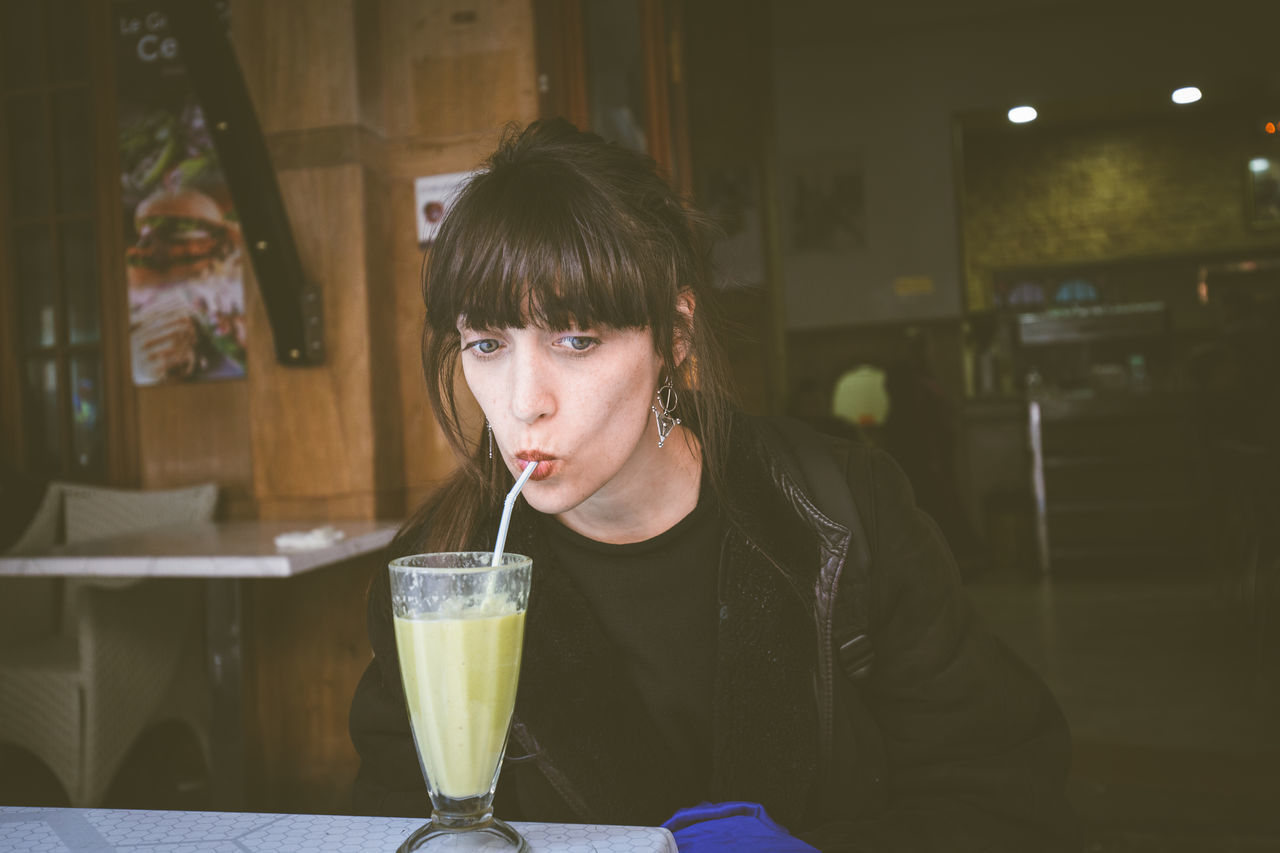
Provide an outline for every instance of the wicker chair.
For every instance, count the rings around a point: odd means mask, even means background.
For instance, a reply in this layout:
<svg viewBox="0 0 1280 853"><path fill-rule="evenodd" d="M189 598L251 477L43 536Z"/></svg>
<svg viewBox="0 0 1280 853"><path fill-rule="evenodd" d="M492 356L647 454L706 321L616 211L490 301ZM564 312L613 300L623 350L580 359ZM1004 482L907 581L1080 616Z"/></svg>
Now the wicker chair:
<svg viewBox="0 0 1280 853"><path fill-rule="evenodd" d="M0 739L30 751L54 773L75 808L99 805L132 745L149 726L165 720L180 720L192 729L207 760L209 699L204 660L199 585L180 579L70 579L64 582L62 623L42 627L41 620L28 621L22 636L8 638L0 650ZM35 518L9 554L32 554L53 546L62 527L67 543L82 542L175 523L212 520L218 492L214 484L160 491L128 491L54 482ZM35 585L19 591L45 610L56 595ZM16 599L6 593L9 608Z"/></svg>

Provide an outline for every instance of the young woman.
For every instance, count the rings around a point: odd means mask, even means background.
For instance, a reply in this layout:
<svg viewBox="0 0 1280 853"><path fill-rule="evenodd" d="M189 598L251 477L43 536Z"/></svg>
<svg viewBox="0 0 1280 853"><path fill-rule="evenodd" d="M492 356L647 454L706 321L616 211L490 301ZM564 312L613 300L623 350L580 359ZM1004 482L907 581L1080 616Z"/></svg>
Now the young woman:
<svg viewBox="0 0 1280 853"><path fill-rule="evenodd" d="M966 602L948 549L889 458L859 445L828 455L817 436L769 427L732 409L719 348L703 223L656 173L649 159L556 120L511 133L460 195L440 230L426 269L424 359L433 411L462 461L458 470L402 531L392 548L398 553L491 549L505 492L525 465L537 465L513 519L507 549L534 557L534 573L517 704L495 810L507 819L654 825L699 802L758 802L785 829L822 850L1065 850L1074 847L1074 823L1063 794L1070 742L1058 707L1038 679L980 625ZM351 714L351 734L362 759L354 804L360 812L409 815L429 813L401 690L385 571L369 591L369 629L375 658L358 687ZM874 659L855 682L833 665L832 629L842 606L866 614ZM825 461L858 514L831 519L789 457ZM454 394L458 365L486 421L467 432Z"/></svg>

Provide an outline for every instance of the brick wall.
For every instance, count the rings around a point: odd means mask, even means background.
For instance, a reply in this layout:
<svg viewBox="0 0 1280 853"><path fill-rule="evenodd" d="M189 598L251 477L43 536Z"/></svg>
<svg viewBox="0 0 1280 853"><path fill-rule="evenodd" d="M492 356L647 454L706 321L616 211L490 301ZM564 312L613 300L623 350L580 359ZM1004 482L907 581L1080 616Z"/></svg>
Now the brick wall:
<svg viewBox="0 0 1280 853"><path fill-rule="evenodd" d="M1246 214L1247 162L1259 155L1280 156L1280 146L1263 136L1249 116L1202 112L1190 117L1181 116L1083 127L1011 127L1000 132L970 133L965 137L963 211L966 292L970 309L991 308L993 272L1006 268L1158 258L1208 256L1280 248L1280 228L1262 229L1248 226Z"/></svg>

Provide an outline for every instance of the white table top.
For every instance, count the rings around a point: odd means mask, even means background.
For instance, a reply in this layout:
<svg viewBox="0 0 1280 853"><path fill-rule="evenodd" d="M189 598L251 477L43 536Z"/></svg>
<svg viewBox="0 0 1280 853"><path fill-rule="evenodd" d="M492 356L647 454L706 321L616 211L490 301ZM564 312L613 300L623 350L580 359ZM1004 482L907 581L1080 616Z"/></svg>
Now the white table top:
<svg viewBox="0 0 1280 853"><path fill-rule="evenodd" d="M409 834L424 823L424 819L345 816L92 809L55 809L0 806L0 850L30 853L136 853L180 853L187 850L202 853L281 853L292 851L315 853L345 853L358 850L373 853L393 853ZM537 853L679 853L673 837L663 828L531 823L512 823Z"/></svg>
<svg viewBox="0 0 1280 853"><path fill-rule="evenodd" d="M198 577L213 578L290 577L378 550L390 543L399 525L391 521L288 522L247 520L180 524L54 548L46 553L22 556L0 556L0 576L113 577ZM279 551L274 538L284 532L309 530L331 524L346 535L332 545L305 551Z"/></svg>

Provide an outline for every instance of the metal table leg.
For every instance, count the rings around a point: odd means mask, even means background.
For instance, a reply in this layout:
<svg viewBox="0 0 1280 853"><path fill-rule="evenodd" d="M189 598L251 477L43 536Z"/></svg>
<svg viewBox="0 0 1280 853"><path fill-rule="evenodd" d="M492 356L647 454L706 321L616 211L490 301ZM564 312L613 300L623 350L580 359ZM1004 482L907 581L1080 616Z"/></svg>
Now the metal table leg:
<svg viewBox="0 0 1280 853"><path fill-rule="evenodd" d="M1031 400L1028 407L1029 444L1032 456L1031 466L1033 498L1035 506L1037 547L1039 558L1039 568L1042 575L1048 575L1051 569L1044 464L1042 414L1039 402Z"/></svg>
<svg viewBox="0 0 1280 853"><path fill-rule="evenodd" d="M210 742L211 746L210 777L212 809L238 812L244 810L244 744L242 694L242 604L240 580L235 578L208 579L206 594L206 643L211 692Z"/></svg>

